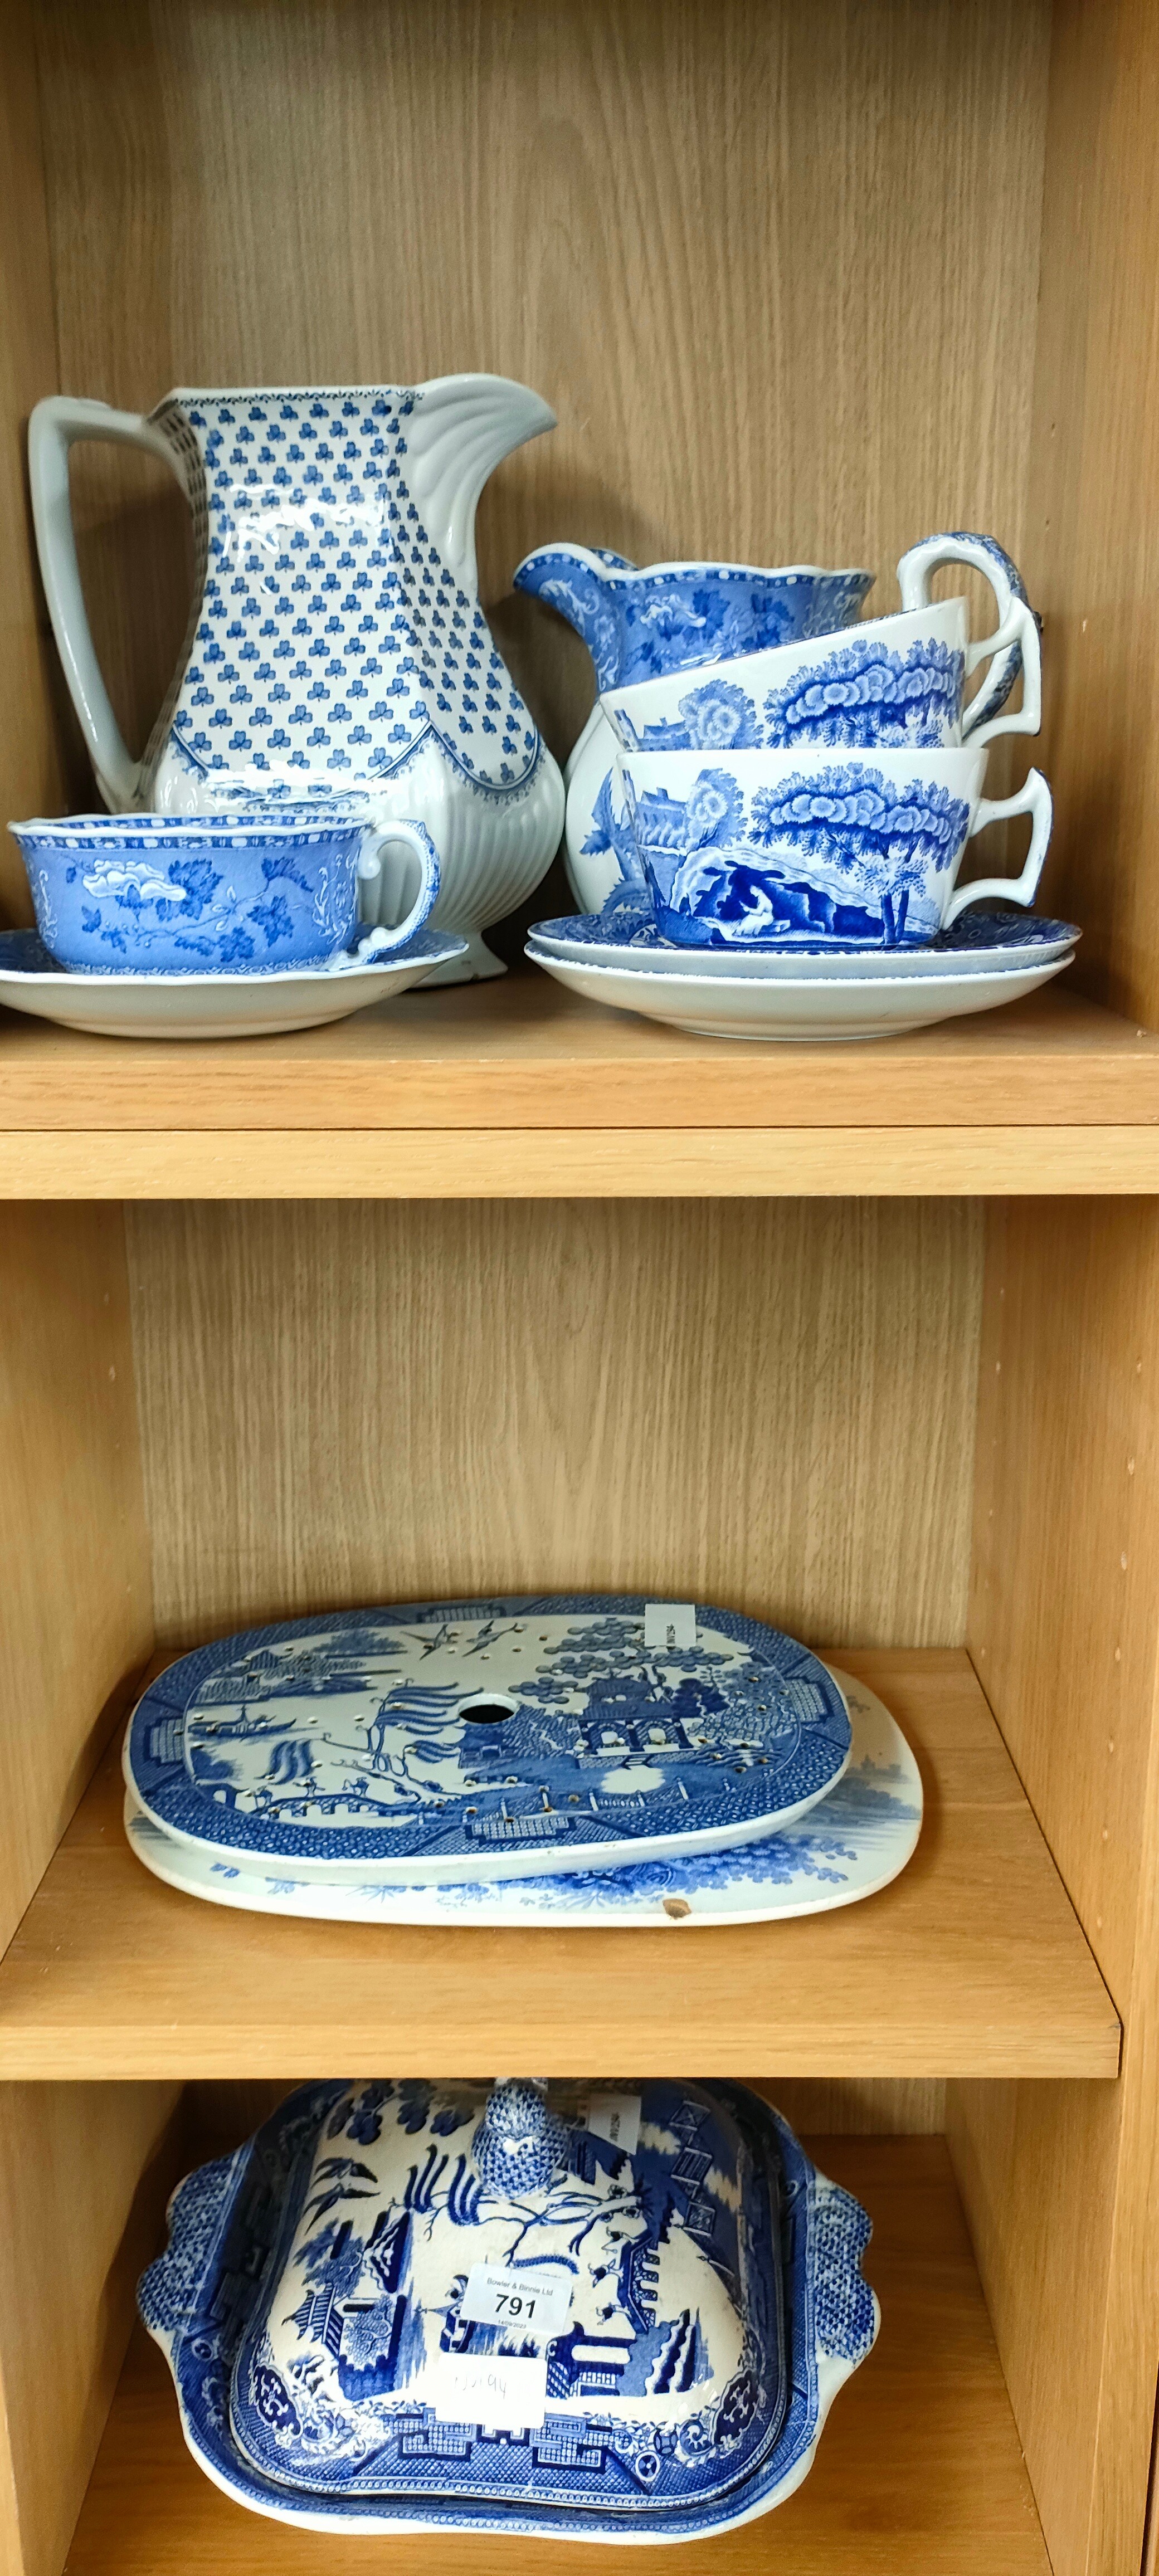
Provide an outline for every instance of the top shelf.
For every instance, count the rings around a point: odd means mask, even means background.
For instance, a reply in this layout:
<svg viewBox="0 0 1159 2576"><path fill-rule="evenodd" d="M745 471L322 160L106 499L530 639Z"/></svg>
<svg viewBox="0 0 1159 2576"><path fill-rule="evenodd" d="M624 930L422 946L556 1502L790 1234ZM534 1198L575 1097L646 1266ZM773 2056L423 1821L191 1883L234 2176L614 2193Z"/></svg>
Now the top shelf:
<svg viewBox="0 0 1159 2576"><path fill-rule="evenodd" d="M543 976L516 973L500 982L412 995L319 1030L289 1036L190 1044L92 1038L0 1012L0 1196L46 1198L895 1195L1153 1192L1159 1189L1159 1039L1074 994L1052 988L1021 1004L902 1037L855 1044L766 1044L697 1038L577 1001Z"/></svg>

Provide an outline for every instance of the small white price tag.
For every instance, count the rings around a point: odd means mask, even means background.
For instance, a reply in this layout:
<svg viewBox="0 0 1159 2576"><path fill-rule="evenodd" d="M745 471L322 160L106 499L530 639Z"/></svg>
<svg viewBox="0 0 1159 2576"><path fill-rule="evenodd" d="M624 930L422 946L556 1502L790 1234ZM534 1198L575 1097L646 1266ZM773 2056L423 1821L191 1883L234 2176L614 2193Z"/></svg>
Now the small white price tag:
<svg viewBox="0 0 1159 2576"><path fill-rule="evenodd" d="M415 2391L444 2423L475 2423L501 2430L537 2429L543 2425L546 2405L547 2356L484 2356L439 2354L431 2358Z"/></svg>
<svg viewBox="0 0 1159 2576"><path fill-rule="evenodd" d="M471 2268L459 2313L464 2320L500 2326L510 2325L548 2336L565 2331L571 2314L573 2284L571 2277L552 2264L511 2267L498 2263L479 2263Z"/></svg>
<svg viewBox="0 0 1159 2576"><path fill-rule="evenodd" d="M646 1647L674 1650L695 1647L697 1642L695 1605L690 1603L650 1603L645 1606L644 1623L644 1641Z"/></svg>
<svg viewBox="0 0 1159 2576"><path fill-rule="evenodd" d="M587 2130L629 2155L634 2154L638 2146L641 2118L641 2096L628 2094L596 2093L589 2097L586 2120Z"/></svg>

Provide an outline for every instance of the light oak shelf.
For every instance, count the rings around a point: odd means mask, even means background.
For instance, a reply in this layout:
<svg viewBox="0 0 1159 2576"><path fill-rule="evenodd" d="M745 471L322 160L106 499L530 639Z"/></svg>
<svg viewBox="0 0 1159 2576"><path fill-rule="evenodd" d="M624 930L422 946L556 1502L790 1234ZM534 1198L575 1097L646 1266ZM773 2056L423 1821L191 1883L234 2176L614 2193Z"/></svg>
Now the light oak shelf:
<svg viewBox="0 0 1159 2576"><path fill-rule="evenodd" d="M154 1880L130 1852L122 1830L119 1743L111 1746L0 1967L0 2078L305 2077L348 2064L414 2074L477 2064L554 2074L585 2070L786 2076L1114 2077L1121 2026L968 1659L962 1651L838 1652L833 1658L872 1685L896 1714L923 1765L928 1809L916 1857L892 1887L856 1907L780 1924L708 1930L675 1923L652 1932L500 1931L337 1925L245 1914L192 1900Z"/></svg>
<svg viewBox="0 0 1159 2576"><path fill-rule="evenodd" d="M646 2563L660 2576L758 2576L791 2569L794 2576L997 2576L1050 2575L1004 2381L944 2145L940 2138L826 2139L811 2142L821 2168L859 2194L874 2219L874 2238L864 2265L882 2300L883 2326L876 2349L835 2402L812 2473L794 2498L770 2517L703 2547L648 2550ZM136 2330L67 2561L70 2576L278 2576L370 2576L383 2566L383 2543L300 2533L251 2514L218 2492L184 2450L169 2374L160 2353ZM388 2544L391 2576L429 2576L441 2556L461 2576L538 2576L590 2565L590 2551L495 2537L457 2541L444 2553L431 2538L398 2536ZM639 2550L604 2548L599 2561L607 2576L626 2576L641 2565Z"/></svg>
<svg viewBox="0 0 1159 2576"><path fill-rule="evenodd" d="M904 1037L850 1046L730 1042L692 1037L578 1001L542 976L524 972L490 985L406 997L324 1030L252 1040L170 1044L87 1037L0 1013L0 1195L30 1198L398 1197L1125 1193L1159 1191L1159 1038L1055 985L1025 1003Z"/></svg>

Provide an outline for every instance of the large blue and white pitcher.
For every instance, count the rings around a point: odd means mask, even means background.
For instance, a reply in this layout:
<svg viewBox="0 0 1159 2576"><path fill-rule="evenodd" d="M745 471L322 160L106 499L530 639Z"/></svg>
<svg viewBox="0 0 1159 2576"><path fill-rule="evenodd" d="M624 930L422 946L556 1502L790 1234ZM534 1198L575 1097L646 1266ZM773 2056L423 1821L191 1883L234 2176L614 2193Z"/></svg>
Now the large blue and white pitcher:
<svg viewBox="0 0 1159 2576"><path fill-rule="evenodd" d="M532 892L553 856L562 830L564 793L558 770L493 643L477 597L475 510L486 477L513 448L555 424L550 406L529 389L495 376L462 374L414 386L171 392L147 417L64 396L41 401L30 418L29 447L34 518L44 584L57 644L103 797L112 810L205 811L245 798L356 791L379 828L404 815L425 823L438 851L442 879L434 917L471 943L460 974L501 972L478 935ZM122 739L98 665L83 603L69 499L68 449L85 438L139 446L168 463L191 503L195 542L195 588L184 652L142 760L134 761ZM379 917L406 905L384 866Z"/></svg>

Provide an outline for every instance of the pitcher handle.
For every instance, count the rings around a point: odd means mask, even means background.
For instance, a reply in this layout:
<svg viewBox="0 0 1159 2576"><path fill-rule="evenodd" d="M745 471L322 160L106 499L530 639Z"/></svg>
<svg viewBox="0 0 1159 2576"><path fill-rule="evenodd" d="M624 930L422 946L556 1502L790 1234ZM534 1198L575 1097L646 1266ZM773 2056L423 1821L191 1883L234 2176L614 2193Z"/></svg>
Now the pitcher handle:
<svg viewBox="0 0 1159 2576"><path fill-rule="evenodd" d="M68 685L105 804L113 811L131 809L137 797L143 764L133 760L122 737L95 653L81 587L70 498L68 458L71 445L84 439L141 447L177 471L174 451L148 417L119 411L99 401L58 396L39 401L29 418L28 445L32 508L41 573L52 626Z"/></svg>
<svg viewBox="0 0 1159 2576"><path fill-rule="evenodd" d="M948 929L967 907L983 899L996 897L1028 907L1034 900L1049 843L1052 824L1052 798L1044 775L1032 768L1021 791L1005 800L980 800L970 832L971 838L992 822L1025 813L1032 815L1032 833L1027 859L1019 876L976 880L952 894L943 919L943 927Z"/></svg>
<svg viewBox="0 0 1159 2576"><path fill-rule="evenodd" d="M1000 732L1038 732L1041 718L1041 683L1039 629L1018 568L994 539L978 533L962 531L936 535L907 550L898 563L897 574L904 612L931 605L931 579L937 568L964 563L983 573L994 593L999 623L993 635L970 646L966 671L971 672L986 658L994 656L989 678L962 714L962 739L978 747ZM1023 706L1018 715L997 720L1021 670L1024 674Z"/></svg>
<svg viewBox="0 0 1159 2576"><path fill-rule="evenodd" d="M437 898L440 881L440 863L434 842L425 826L416 820L392 818L382 826L368 829L358 863L358 877L365 885L381 877L382 851L392 842L402 841L412 849L419 862L419 890L410 910L402 922L388 927L377 925L360 936L358 946L359 961L365 963L401 949L425 923Z"/></svg>

